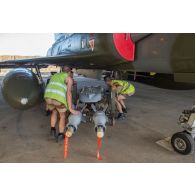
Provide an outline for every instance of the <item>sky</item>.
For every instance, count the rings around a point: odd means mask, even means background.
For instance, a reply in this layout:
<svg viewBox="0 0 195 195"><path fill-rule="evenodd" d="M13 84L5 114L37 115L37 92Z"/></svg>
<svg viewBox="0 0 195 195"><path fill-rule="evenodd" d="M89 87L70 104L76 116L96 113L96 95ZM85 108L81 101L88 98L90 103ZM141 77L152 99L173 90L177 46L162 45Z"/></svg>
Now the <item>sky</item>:
<svg viewBox="0 0 195 195"><path fill-rule="evenodd" d="M13 55L32 56L46 56L47 51L51 46L54 41L54 34L48 33L0 33L0 55Z"/></svg>

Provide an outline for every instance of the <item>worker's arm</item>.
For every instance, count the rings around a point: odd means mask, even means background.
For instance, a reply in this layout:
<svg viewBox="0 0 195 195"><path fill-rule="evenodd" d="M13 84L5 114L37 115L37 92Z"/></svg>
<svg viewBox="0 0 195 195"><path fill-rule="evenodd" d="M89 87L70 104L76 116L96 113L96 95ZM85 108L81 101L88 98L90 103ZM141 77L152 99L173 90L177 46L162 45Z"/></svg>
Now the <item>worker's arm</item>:
<svg viewBox="0 0 195 195"><path fill-rule="evenodd" d="M68 77L66 80L67 90L67 94L66 94L68 106L69 111L73 114L79 114L79 112L73 109L72 106L72 89L73 81L71 77Z"/></svg>
<svg viewBox="0 0 195 195"><path fill-rule="evenodd" d="M112 92L113 90L116 94L117 97L119 93L122 89L122 86L118 84L113 84L112 87Z"/></svg>
<svg viewBox="0 0 195 195"><path fill-rule="evenodd" d="M112 86L112 90L116 91L122 87L121 85L117 84L114 83Z"/></svg>

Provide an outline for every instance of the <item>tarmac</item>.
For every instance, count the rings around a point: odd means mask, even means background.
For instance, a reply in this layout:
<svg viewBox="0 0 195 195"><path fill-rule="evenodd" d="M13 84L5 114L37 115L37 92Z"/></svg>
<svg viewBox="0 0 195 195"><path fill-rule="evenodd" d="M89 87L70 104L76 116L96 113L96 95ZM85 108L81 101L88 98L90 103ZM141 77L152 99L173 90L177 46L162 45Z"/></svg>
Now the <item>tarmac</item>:
<svg viewBox="0 0 195 195"><path fill-rule="evenodd" d="M132 82L136 88L136 94L128 99L126 102L128 109L128 113L125 120L117 121L114 127L108 126L105 136L102 141L102 146L101 151L102 161L97 161L96 156L97 142L93 124L87 123L82 123L77 132L70 140L68 158L64 161L63 154L63 143L57 143L49 137L49 117L45 116L44 107L44 103L26 111L22 111L16 110L7 105L3 99L1 92L0 95L0 163L6 163L19 162L40 163L44 162L55 163L113 163L150 163L157 162L180 163L195 162L195 153L190 155L184 156L160 146L156 142L170 136L174 133L182 130L177 123L179 116L183 110L191 107L195 97L195 89L181 90L176 90L164 89L142 83Z"/></svg>

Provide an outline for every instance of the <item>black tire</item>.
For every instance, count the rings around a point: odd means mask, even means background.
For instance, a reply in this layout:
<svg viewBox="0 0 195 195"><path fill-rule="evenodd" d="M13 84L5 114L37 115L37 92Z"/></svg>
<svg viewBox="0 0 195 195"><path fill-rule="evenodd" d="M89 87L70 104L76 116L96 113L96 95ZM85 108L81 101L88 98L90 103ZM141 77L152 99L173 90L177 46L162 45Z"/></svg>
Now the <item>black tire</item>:
<svg viewBox="0 0 195 195"><path fill-rule="evenodd" d="M194 140L191 135L186 132L178 132L180 133L176 133L172 136L171 140L171 144L175 151L181 154L186 155L187 155L193 152L194 150Z"/></svg>

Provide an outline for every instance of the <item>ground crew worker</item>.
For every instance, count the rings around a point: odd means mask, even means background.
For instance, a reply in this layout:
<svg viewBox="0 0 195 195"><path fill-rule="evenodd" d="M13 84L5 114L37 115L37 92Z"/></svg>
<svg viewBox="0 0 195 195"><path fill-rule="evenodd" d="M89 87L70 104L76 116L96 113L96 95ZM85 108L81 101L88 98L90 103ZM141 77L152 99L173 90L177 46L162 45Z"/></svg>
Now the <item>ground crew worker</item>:
<svg viewBox="0 0 195 195"><path fill-rule="evenodd" d="M46 116L48 116L52 113L51 112L47 107L47 104L46 103L46 108L45 112ZM48 85L51 78L51 76L52 76L58 72L52 72L50 73L51 75L49 79L48 77L46 84Z"/></svg>
<svg viewBox="0 0 195 195"><path fill-rule="evenodd" d="M108 76L107 75L104 79L107 85L111 87L116 93L116 95L115 100L117 109L119 113L117 117L117 119L124 119L125 116L124 113L127 113L127 109L125 104L124 101L125 100L127 96L132 96L135 92L135 87L133 85L126 81L120 80L116 80L112 79Z"/></svg>
<svg viewBox="0 0 195 195"><path fill-rule="evenodd" d="M71 72L71 68L67 66L66 66L61 70L64 72L57 73L52 76L46 88L44 96L48 109L52 111L51 116L51 124L50 122L51 128L51 133L58 141L58 139L62 139L64 138L65 120L65 114L67 110L73 114L79 114L79 112L73 109L72 106L72 89L73 81L71 77L69 76L69 72ZM57 136L56 132L56 127L57 119L58 113L60 118L59 121L59 132Z"/></svg>

